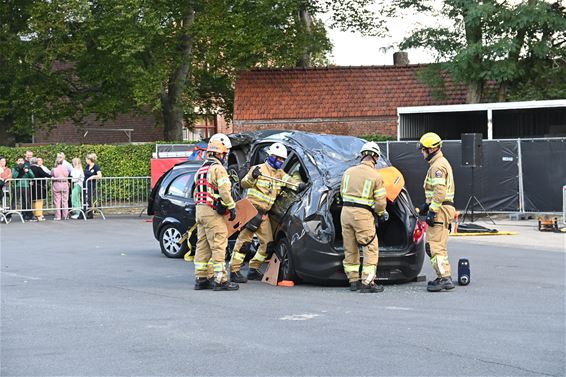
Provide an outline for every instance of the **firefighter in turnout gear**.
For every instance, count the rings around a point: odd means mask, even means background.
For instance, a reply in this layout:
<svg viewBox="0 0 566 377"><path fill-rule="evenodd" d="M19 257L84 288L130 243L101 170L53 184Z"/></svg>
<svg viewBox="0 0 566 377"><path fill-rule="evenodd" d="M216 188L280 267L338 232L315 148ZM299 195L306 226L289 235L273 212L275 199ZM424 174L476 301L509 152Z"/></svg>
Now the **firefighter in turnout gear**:
<svg viewBox="0 0 566 377"><path fill-rule="evenodd" d="M228 281L225 265L225 256L228 239L225 213L229 213L230 221L236 217L235 203L231 195L231 184L227 173L222 164L229 150L225 142L213 138L208 142L207 153L207 158L195 176L195 185L194 196L196 207L197 237L196 251L194 259L196 280L195 289L212 289L216 291L226 290L231 291L239 289L238 285ZM209 272L209 264L213 265L213 277Z"/></svg>
<svg viewBox="0 0 566 377"><path fill-rule="evenodd" d="M452 220L455 214L454 201L455 190L453 172L450 164L441 152L442 140L436 133L429 132L423 135L420 140L418 146L424 158L430 164L424 183L426 202L419 207L419 215L426 215L426 221L429 226L426 235L427 247L427 253L431 259L431 263L437 275L437 279L428 282L427 291L434 292L453 289L455 286L451 278L451 268L449 262L447 250L447 241Z"/></svg>
<svg viewBox="0 0 566 377"><path fill-rule="evenodd" d="M373 293L383 291L383 286L374 284L378 261L378 242L374 216L376 213L378 220L378 224L387 221L388 217L386 210L386 192L383 179L375 167L380 155L380 148L376 142L367 142L360 150L362 157L361 163L346 170L342 178L340 193L342 197L343 205L341 216L341 223L345 257L343 263L345 272L349 279L351 291L359 291L363 293ZM363 260L362 273L360 282L360 260L359 245L363 251Z"/></svg>
<svg viewBox="0 0 566 377"><path fill-rule="evenodd" d="M267 257L267 247L273 240L273 234L268 212L274 203L282 188L287 186L299 193L306 188L306 183L298 182L285 173L281 168L287 157L287 149L282 143L273 143L268 150L268 157L264 163L252 167L241 182L242 188L247 189L247 197L258 211L258 215L246 224L245 228L241 230L235 244L230 263L230 281L237 283L245 283L249 280L261 280L263 276L259 269ZM254 234L259 238L259 248L250 262L247 278L241 274L240 270L251 244Z"/></svg>

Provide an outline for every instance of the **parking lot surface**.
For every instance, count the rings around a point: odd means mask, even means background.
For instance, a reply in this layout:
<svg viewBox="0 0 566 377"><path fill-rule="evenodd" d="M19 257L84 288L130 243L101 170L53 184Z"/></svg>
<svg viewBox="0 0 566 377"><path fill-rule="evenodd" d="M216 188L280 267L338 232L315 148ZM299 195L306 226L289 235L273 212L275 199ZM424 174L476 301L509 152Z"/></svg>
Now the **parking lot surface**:
<svg viewBox="0 0 566 377"><path fill-rule="evenodd" d="M312 375L346 376L359 375L417 375L421 376L468 375L565 376L565 253L558 240L554 248L537 247L541 242L517 246L508 243L454 239L449 240L450 260L455 271L459 257L470 258L472 284L449 292L427 293L425 282L386 286L382 294L351 293L347 288L300 285L293 287L274 287L257 282L244 283L238 292L193 291L193 265L184 261L164 258L152 235L150 223L141 218L113 218L106 220L0 224L1 286L1 376L127 376L215 375L219 376ZM431 264L425 263L423 273L432 278Z"/></svg>

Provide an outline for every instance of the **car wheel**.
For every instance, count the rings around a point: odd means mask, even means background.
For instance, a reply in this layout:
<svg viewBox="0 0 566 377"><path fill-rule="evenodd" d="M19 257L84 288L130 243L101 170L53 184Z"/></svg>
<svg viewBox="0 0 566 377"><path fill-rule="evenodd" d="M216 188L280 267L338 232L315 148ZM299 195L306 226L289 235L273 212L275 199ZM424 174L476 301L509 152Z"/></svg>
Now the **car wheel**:
<svg viewBox="0 0 566 377"><path fill-rule="evenodd" d="M184 233L178 224L166 224L162 229L159 236L159 241L162 253L166 256L170 258L182 258L188 250L186 242L184 242L181 244L177 243Z"/></svg>
<svg viewBox="0 0 566 377"><path fill-rule="evenodd" d="M291 247L288 240L284 237L278 241L275 251L277 255L280 260L279 280L290 280L296 282L299 280L296 275L291 254Z"/></svg>

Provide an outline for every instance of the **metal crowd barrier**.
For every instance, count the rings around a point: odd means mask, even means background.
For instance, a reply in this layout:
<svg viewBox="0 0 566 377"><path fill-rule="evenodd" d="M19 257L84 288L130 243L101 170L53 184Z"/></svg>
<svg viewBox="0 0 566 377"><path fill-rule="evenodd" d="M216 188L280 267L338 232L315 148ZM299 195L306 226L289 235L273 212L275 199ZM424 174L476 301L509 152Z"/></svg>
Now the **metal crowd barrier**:
<svg viewBox="0 0 566 377"><path fill-rule="evenodd" d="M12 216L18 216L21 221L34 217L41 219L46 213L51 214L61 211L61 218L63 211L67 212L66 218L80 218L85 219L91 215L98 214L105 220L105 211L109 212L115 209L142 209L146 209L151 188L150 177L104 177L83 182L80 191L80 199L78 205L74 206L71 199L74 185L71 177L67 178L20 178L6 180L3 190L0 211L0 221L7 223L11 221ZM59 195L54 193L53 184L57 182L65 181L69 189L66 201L62 199L60 204L55 204L54 198Z"/></svg>

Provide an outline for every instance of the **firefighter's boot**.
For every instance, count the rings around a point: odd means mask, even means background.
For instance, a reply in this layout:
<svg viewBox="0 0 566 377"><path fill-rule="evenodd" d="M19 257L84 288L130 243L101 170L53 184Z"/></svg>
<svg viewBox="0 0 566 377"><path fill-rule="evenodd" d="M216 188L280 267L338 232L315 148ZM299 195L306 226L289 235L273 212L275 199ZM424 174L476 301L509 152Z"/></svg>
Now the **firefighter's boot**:
<svg viewBox="0 0 566 377"><path fill-rule="evenodd" d="M194 289L197 290L212 289L212 283L210 279L206 278L197 278L195 282L195 284Z"/></svg>
<svg viewBox="0 0 566 377"><path fill-rule="evenodd" d="M377 293L382 292L384 291L384 287L382 285L378 285L373 282L369 283L371 284L362 284L360 289L360 293Z"/></svg>
<svg viewBox="0 0 566 377"><path fill-rule="evenodd" d="M443 290L450 290L455 288L455 286L453 282L452 281L451 277L442 277L444 278L437 279L434 281L429 283L427 287L427 291L432 292L438 292Z"/></svg>
<svg viewBox="0 0 566 377"><path fill-rule="evenodd" d="M442 278L438 277L435 280L429 281L428 280L427 287L437 284L438 284L441 279Z"/></svg>
<svg viewBox="0 0 566 377"><path fill-rule="evenodd" d="M239 289L239 285L235 283L228 281L221 283L216 283L216 281L213 285L213 291L234 291Z"/></svg>
<svg viewBox="0 0 566 377"><path fill-rule="evenodd" d="M360 281L355 281L350 283L350 291L355 291L360 290L361 286L361 285Z"/></svg>
<svg viewBox="0 0 566 377"><path fill-rule="evenodd" d="M230 281L236 283L247 283L247 279L240 271L230 272Z"/></svg>
<svg viewBox="0 0 566 377"><path fill-rule="evenodd" d="M261 281L263 277L263 275L258 269L250 268L247 275L247 279L250 280L256 280Z"/></svg>

